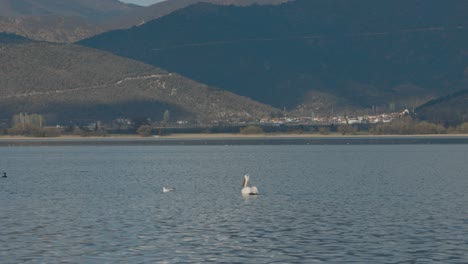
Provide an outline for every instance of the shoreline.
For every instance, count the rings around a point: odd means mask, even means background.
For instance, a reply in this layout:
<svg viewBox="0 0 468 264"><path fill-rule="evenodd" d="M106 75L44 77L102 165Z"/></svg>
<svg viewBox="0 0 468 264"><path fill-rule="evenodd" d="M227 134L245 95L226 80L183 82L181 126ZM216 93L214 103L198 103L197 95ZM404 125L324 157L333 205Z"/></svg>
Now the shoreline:
<svg viewBox="0 0 468 264"><path fill-rule="evenodd" d="M231 134L175 134L163 136L142 137L138 135L114 135L99 137L63 136L46 138L36 137L12 136L0 136L0 147L31 146L47 146L114 145L369 145L420 144L468 144L468 134L448 134L426 135L342 135L337 133L328 135L314 134L257 134L253 135Z"/></svg>
<svg viewBox="0 0 468 264"><path fill-rule="evenodd" d="M403 138L407 137L430 138L436 138L445 137L449 138L458 137L468 137L468 134L425 134L403 135L393 135L389 134L383 135L374 135L370 134L356 135L343 135L339 133L331 133L327 135L318 134L280 133L250 134L228 133L182 133L178 134L171 134L162 136L154 135L148 137L140 136L136 134L114 134L103 136L90 136L68 135L63 135L55 137L43 137L21 136L16 136L0 135L0 140L51 140L62 139L67 140L72 139L76 140L80 139L84 140L89 139L151 139L155 138L162 139L170 139L187 138L194 139L241 138L381 138L398 137Z"/></svg>

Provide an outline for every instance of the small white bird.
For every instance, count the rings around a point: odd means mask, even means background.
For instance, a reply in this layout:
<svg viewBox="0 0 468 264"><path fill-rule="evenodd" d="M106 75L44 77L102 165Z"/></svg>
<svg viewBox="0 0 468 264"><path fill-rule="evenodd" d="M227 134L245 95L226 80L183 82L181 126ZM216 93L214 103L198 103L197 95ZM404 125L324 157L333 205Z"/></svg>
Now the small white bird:
<svg viewBox="0 0 468 264"><path fill-rule="evenodd" d="M247 173L245 176L244 174L244 180L242 185L242 189L241 191L242 195L258 195L258 191L257 187L254 186L250 187L248 186L248 182L250 177Z"/></svg>
<svg viewBox="0 0 468 264"><path fill-rule="evenodd" d="M175 189L171 187L163 187L163 192L165 193L174 191Z"/></svg>

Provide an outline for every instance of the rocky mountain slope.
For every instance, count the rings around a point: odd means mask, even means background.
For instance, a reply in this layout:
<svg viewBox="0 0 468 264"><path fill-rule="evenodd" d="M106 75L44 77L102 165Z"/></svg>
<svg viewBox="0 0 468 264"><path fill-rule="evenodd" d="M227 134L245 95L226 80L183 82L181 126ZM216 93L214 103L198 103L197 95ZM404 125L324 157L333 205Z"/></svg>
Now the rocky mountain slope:
<svg viewBox="0 0 468 264"><path fill-rule="evenodd" d="M142 8L138 6L126 4L116 0L45 0L0 0L0 16L7 17L41 16L55 16L78 17L86 18L90 20L98 21L130 11L130 10Z"/></svg>
<svg viewBox="0 0 468 264"><path fill-rule="evenodd" d="M0 31L16 34L40 41L56 42L61 43L71 43L104 32L104 28L97 24L88 22L86 19L77 17L49 16L30 16L28 17L0 17Z"/></svg>
<svg viewBox="0 0 468 264"><path fill-rule="evenodd" d="M95 120L108 121L119 118L162 120L164 111L170 110L172 121L181 120L206 123L216 121L253 120L267 116L277 111L270 107L232 93L215 89L180 76L151 66L96 50L78 46L41 43L21 43L19 44L0 44L0 114L0 118L10 118L14 114L20 112L38 113L46 115L49 122L65 124L79 120Z"/></svg>
<svg viewBox="0 0 468 264"><path fill-rule="evenodd" d="M142 8L138 6L125 4L115 0L69 0L65 1L61 0L0 0L0 32L7 32L16 34L40 41L46 41L68 43L72 42L101 33L108 30L101 24L112 17L119 16L128 12Z"/></svg>

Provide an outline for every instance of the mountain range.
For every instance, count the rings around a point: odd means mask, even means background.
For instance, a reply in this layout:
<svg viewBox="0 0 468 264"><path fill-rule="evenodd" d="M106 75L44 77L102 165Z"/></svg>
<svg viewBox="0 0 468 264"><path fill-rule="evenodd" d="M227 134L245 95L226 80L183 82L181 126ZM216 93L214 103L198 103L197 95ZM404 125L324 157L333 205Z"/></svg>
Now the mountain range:
<svg viewBox="0 0 468 264"><path fill-rule="evenodd" d="M0 0L0 31L18 34L36 40L63 43L70 43L114 29L129 28L166 15L177 10L202 1L222 5L234 5L245 6L255 4L263 5L270 4L279 4L291 0L172 0L162 2L146 7L123 3L116 0L33 0Z"/></svg>
<svg viewBox="0 0 468 264"><path fill-rule="evenodd" d="M416 107L430 99L462 89L464 84L464 72L468 64L468 2L463 0L444 1L438 0L398 0L385 2L369 0L298 0L275 6L251 6L243 7L214 5L207 3L200 3L181 9L161 18L130 29L111 31L79 42L79 44L108 51L117 55L134 59L186 76L200 82L252 98L266 104L303 113L357 112L373 109L392 110Z"/></svg>
<svg viewBox="0 0 468 264"><path fill-rule="evenodd" d="M397 0L385 2L365 0L169 0L147 7L125 4L115 0L69 0L66 5L60 0L0 0L0 32L12 32L18 35L0 33L0 118L7 118L19 111L46 113L51 118L60 122L79 119L111 120L118 117L161 119L164 111L169 110L173 119L198 122L256 120L262 117L279 115L279 108L294 116L363 114L414 109L420 118L443 122L451 112L450 124L466 121L468 109L463 91L468 89L468 2L464 0ZM72 43L76 44L55 44L50 42Z"/></svg>

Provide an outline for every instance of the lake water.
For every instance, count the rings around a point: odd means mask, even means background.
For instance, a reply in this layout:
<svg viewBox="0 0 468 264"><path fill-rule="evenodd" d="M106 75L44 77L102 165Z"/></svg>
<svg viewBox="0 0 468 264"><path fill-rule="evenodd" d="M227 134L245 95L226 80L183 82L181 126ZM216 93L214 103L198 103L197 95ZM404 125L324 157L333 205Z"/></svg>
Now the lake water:
<svg viewBox="0 0 468 264"><path fill-rule="evenodd" d="M0 263L291 263L468 263L468 145L345 145L341 146L104 146L0 147L0 170L8 172L8 178L0 178ZM261 195L244 197L240 193L244 173L250 173L251 184L257 186ZM176 192L162 193L162 186L176 187Z"/></svg>

